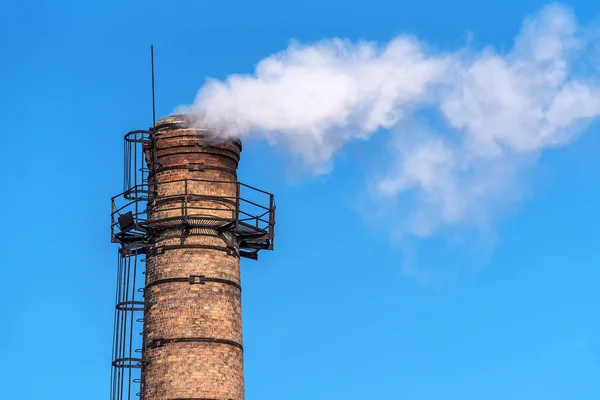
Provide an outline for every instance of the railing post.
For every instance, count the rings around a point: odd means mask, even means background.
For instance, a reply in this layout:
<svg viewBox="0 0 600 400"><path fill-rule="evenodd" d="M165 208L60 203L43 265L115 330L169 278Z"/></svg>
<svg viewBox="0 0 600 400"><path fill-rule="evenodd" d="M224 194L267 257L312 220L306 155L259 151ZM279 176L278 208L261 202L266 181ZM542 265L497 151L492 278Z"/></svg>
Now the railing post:
<svg viewBox="0 0 600 400"><path fill-rule="evenodd" d="M274 237L275 214L274 196L271 193L270 197L270 201L269 222L269 234L271 241L271 247L273 246L272 241Z"/></svg>
<svg viewBox="0 0 600 400"><path fill-rule="evenodd" d="M115 198L111 199L111 242L114 238L114 221L115 203L114 199Z"/></svg>
<svg viewBox="0 0 600 400"><path fill-rule="evenodd" d="M239 223L240 203L240 182L236 182L236 206L234 220L235 218L235 231L238 232L239 230Z"/></svg>

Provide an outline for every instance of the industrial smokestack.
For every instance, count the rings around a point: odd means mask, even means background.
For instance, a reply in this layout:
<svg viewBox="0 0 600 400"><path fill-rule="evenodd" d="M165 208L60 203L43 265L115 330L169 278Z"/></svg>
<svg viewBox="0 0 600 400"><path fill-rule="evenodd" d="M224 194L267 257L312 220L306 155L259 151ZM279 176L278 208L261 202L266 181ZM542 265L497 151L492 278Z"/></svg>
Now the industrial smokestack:
<svg viewBox="0 0 600 400"><path fill-rule="evenodd" d="M139 382L141 399L148 400L198 399L244 399L244 389L240 267L240 257L256 259L259 249L273 249L274 207L273 195L237 182L237 169L242 145L238 139L223 139L209 130L200 128L194 119L183 115L176 115L158 120L153 129L126 135L126 140L133 144L126 151L126 160L132 173L126 174L126 191L113 200L113 241L121 244L120 256L128 260L120 275L120 299L117 307L113 388L113 399L120 400ZM144 285L136 289L136 269L142 255L146 264ZM136 328L141 339L139 343L133 339ZM245 192L252 192L252 203L245 198ZM131 372L134 367L141 371L135 377ZM124 206L114 205L121 200ZM262 203L255 198L262 195ZM138 291L144 294L135 298Z"/></svg>

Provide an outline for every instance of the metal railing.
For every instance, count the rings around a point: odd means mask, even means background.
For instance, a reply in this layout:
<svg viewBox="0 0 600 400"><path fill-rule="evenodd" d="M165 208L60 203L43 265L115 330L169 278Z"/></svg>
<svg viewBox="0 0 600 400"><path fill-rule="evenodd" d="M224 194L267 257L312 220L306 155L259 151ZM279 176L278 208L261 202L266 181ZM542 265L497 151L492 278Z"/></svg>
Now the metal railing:
<svg viewBox="0 0 600 400"><path fill-rule="evenodd" d="M147 183L149 170L146 164L144 152L144 144L150 143L150 138L151 132L147 130L136 130L128 133L124 136L124 186L123 188L124 192L140 184Z"/></svg>
<svg viewBox="0 0 600 400"><path fill-rule="evenodd" d="M219 226L232 231L243 241L256 246L261 242L270 241L264 249L271 249L274 235L275 213L274 196L270 193L239 182L185 178L152 184L152 190L145 184L136 185L111 199L111 237L113 242L133 241L137 238L142 239L148 232L168 228L178 224L194 227ZM213 190L220 187L221 191L230 191L234 195L213 195L197 194L208 187ZM150 207L138 200L147 194ZM222 185L236 185L233 190L222 190ZM158 194L167 189L175 194ZM177 187L181 187L180 193Z"/></svg>

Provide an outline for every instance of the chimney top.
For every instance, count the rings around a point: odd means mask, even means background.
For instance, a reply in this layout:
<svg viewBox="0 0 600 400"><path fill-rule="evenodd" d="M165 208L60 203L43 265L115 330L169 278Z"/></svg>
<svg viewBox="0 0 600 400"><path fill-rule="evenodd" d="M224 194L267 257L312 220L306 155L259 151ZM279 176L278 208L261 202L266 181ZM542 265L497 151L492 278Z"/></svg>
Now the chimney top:
<svg viewBox="0 0 600 400"><path fill-rule="evenodd" d="M194 125L194 122L200 119L191 115L181 114L175 114L173 115L167 116L156 121L155 127L159 129L162 125L173 124L181 125L182 128L188 128Z"/></svg>
<svg viewBox="0 0 600 400"><path fill-rule="evenodd" d="M231 143L239 147L241 152L242 144L241 139L234 137L228 137L225 135L219 135L218 131L208 128L203 128L202 117L200 116L189 114L176 114L167 116L160 119L155 123L154 130L158 132L162 131L182 129L188 129L201 131L206 140L212 140L218 142Z"/></svg>

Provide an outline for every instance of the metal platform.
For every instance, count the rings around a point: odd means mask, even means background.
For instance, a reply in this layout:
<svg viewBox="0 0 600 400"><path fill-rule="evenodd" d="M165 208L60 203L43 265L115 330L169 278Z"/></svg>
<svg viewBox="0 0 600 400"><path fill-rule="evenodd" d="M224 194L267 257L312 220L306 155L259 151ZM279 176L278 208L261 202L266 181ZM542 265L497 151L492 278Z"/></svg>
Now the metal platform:
<svg viewBox="0 0 600 400"><path fill-rule="evenodd" d="M182 184L183 192L170 196L160 196L160 204L155 204L157 211L150 219L148 215L147 203L142 204L138 199L146 195L155 197L146 184L134 186L111 199L112 206L111 219L111 241L125 245L137 242L151 243L153 236L165 230L183 228L190 230L196 228L215 229L221 232L232 232L238 240L241 256L256 259L259 250L269 250L273 248L275 217L274 195L239 182L192 179L165 181L160 185ZM225 184L236 184L236 197L198 195L189 189L195 183ZM221 207L197 205L204 203L212 205L219 203ZM169 216L160 217L161 213Z"/></svg>

